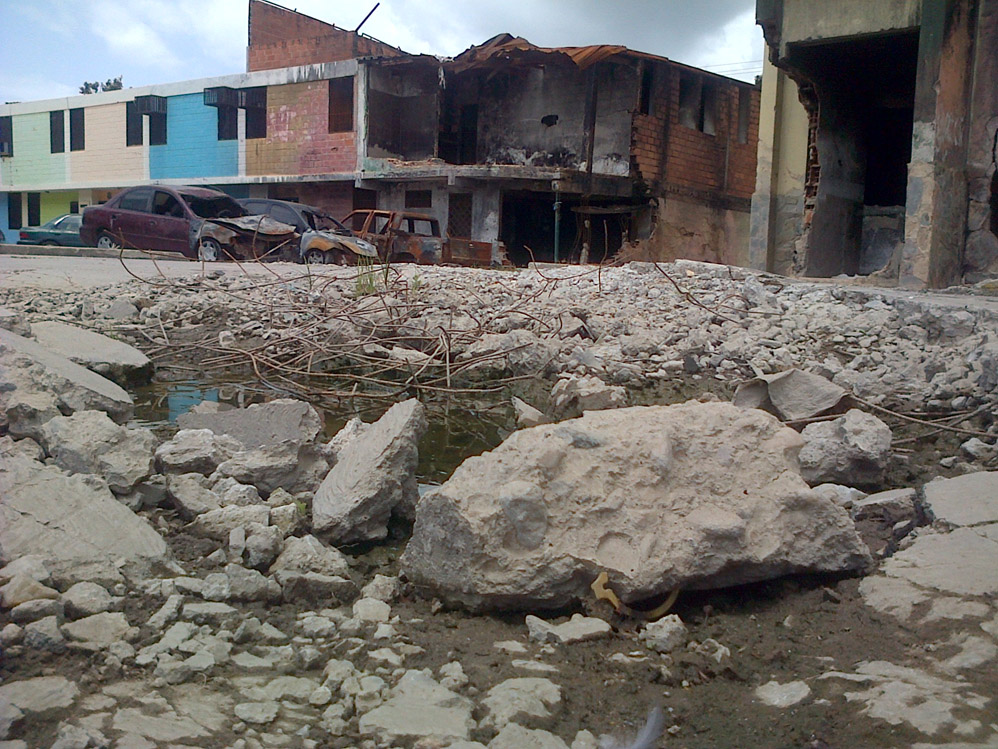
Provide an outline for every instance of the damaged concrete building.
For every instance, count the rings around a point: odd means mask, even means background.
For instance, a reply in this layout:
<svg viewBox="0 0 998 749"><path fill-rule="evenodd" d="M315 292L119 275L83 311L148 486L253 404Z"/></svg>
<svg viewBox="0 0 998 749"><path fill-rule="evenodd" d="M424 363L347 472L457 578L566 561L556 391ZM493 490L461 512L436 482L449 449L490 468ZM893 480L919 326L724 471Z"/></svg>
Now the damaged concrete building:
<svg viewBox="0 0 998 749"><path fill-rule="evenodd" d="M763 75L758 174L752 209L750 264L755 268L818 277L873 274L910 288L935 288L998 277L998 2L994 0L841 0L835 3L815 3L808 0L757 0L756 15L766 37L769 57Z"/></svg>
<svg viewBox="0 0 998 749"><path fill-rule="evenodd" d="M531 260L599 261L633 241L645 256L666 261L678 257L746 264L758 127L759 87L619 46L541 48L504 33L451 59L407 53L354 31L347 31L264 0L250 0L246 74L50 101L0 106L0 126L10 131L8 157L0 160L0 198L9 204L0 213L1 231L105 199L110 189L149 181L213 185L238 197L268 197L312 203L340 218L355 209L411 210L434 216L449 235L505 244L509 258L519 265ZM110 164L128 164L128 174L116 174ZM96 126L116 131L82 135ZM107 152L87 158L96 146Z"/></svg>
<svg viewBox="0 0 998 749"><path fill-rule="evenodd" d="M511 259L519 264L535 259L598 260L617 251L623 243L642 241L641 252L656 259L683 257L745 264L747 260L748 214L753 185L758 127L758 87L617 45L539 49L524 39L502 34L447 61L428 55L407 55L384 45L375 51L358 46L357 35L262 0L250 0L248 70L357 59L357 176L339 185L340 200L359 208L412 209L434 215L451 235L504 243Z"/></svg>

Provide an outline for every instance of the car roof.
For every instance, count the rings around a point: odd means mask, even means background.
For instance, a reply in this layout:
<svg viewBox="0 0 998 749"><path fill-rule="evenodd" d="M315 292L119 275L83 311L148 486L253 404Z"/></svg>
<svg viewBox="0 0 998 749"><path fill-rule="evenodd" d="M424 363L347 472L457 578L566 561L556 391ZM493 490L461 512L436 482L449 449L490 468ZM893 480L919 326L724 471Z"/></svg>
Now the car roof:
<svg viewBox="0 0 998 749"><path fill-rule="evenodd" d="M252 202L257 203L262 203L272 205L283 205L297 211L308 211L318 214L329 215L326 211L311 205L297 202L266 198L247 198L239 200L240 203Z"/></svg>

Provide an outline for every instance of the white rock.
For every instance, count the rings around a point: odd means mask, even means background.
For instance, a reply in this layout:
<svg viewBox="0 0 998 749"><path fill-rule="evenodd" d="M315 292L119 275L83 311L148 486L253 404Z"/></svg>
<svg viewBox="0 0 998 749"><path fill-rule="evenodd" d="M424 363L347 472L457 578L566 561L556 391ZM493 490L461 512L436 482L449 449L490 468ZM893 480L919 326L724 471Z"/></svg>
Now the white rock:
<svg viewBox="0 0 998 749"><path fill-rule="evenodd" d="M669 653L686 645L689 636L687 628L678 615L670 614L656 621L647 623L640 633L640 637L646 644L651 649L661 653Z"/></svg>
<svg viewBox="0 0 998 749"><path fill-rule="evenodd" d="M173 438L156 448L155 457L157 466L162 473L171 474L199 473L207 476L216 470L219 464L227 460L241 448L240 443L231 437L214 435L210 430L204 429L180 430Z"/></svg>
<svg viewBox="0 0 998 749"><path fill-rule="evenodd" d="M579 419L516 431L494 451L466 460L445 484L420 499L414 531L400 561L408 579L432 594L470 608L556 608L591 596L592 569L607 570L613 590L626 602L663 595L678 587L725 587L802 571L858 569L869 562L869 553L845 510L811 492L796 470L795 452L802 444L800 436L763 411L739 409L728 404L690 402L682 405L627 408L588 413Z"/></svg>
<svg viewBox="0 0 998 749"><path fill-rule="evenodd" d="M531 640L543 643L548 642L566 644L604 638L610 635L612 628L608 623L601 619L574 614L568 621L558 625L554 625L532 615L527 615L525 620Z"/></svg>
<svg viewBox="0 0 998 749"><path fill-rule="evenodd" d="M391 615L391 607L386 602L371 598L360 598L354 603L352 608L354 617L359 621L372 623L377 622L387 622Z"/></svg>
<svg viewBox="0 0 998 749"><path fill-rule="evenodd" d="M56 464L70 473L92 473L102 476L115 493L124 494L153 473L153 452L158 441L149 429L129 429L118 425L101 411L79 411L70 416L58 416L47 421L39 430L39 441Z"/></svg>
<svg viewBox="0 0 998 749"><path fill-rule="evenodd" d="M803 681L794 681L782 684L775 681L771 681L756 688L755 694L765 705L781 708L786 708L799 703L808 697L811 692L810 687Z"/></svg>
<svg viewBox="0 0 998 749"><path fill-rule="evenodd" d="M507 679L489 690L482 702L488 712L482 723L484 727L500 728L509 723L516 723L529 727L552 726L557 712L561 705L561 687L545 678L533 677Z"/></svg>
<svg viewBox="0 0 998 749"><path fill-rule="evenodd" d="M424 409L419 401L412 399L394 405L376 422L339 450L336 463L317 490L313 502L313 528L336 544L380 539L386 537L389 518L394 511L411 518L418 498L415 470L418 459L417 443L427 427Z"/></svg>
<svg viewBox="0 0 998 749"><path fill-rule="evenodd" d="M832 482L866 485L875 485L881 482L891 456L891 432L889 427L876 417L853 408L843 416L831 421L813 423L806 426L801 433L805 443L799 454L801 474L809 484Z"/></svg>
<svg viewBox="0 0 998 749"><path fill-rule="evenodd" d="M472 703L467 699L441 686L427 672L407 671L392 690L392 695L388 701L361 716L357 724L361 735L375 735L384 740L395 742L416 740L427 738L467 740L475 722L472 717Z"/></svg>

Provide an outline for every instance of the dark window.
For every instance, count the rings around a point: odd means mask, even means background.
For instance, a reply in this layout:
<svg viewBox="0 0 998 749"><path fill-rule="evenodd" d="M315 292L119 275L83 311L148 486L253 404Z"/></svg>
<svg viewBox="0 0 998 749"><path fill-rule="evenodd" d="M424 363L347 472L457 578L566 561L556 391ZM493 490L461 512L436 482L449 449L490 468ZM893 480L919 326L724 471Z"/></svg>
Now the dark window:
<svg viewBox="0 0 998 749"><path fill-rule="evenodd" d="M266 138L267 132L267 112L265 108L246 108L246 139L251 139Z"/></svg>
<svg viewBox="0 0 998 749"><path fill-rule="evenodd" d="M184 218L185 214L182 206L178 200L171 194L163 191L156 191L153 201L153 214L179 218Z"/></svg>
<svg viewBox="0 0 998 749"><path fill-rule="evenodd" d="M150 145L165 145L167 142L167 115L164 113L149 113L149 141Z"/></svg>
<svg viewBox="0 0 998 749"><path fill-rule="evenodd" d="M235 140L238 138L238 108L227 106L217 106L218 120L218 141Z"/></svg>
<svg viewBox="0 0 998 749"><path fill-rule="evenodd" d="M13 143L12 120L11 116L0 117L0 156L13 156Z"/></svg>
<svg viewBox="0 0 998 749"><path fill-rule="evenodd" d="M117 206L119 209L124 210L147 212L149 211L149 201L152 191L148 189L135 189L122 196Z"/></svg>
<svg viewBox="0 0 998 749"><path fill-rule="evenodd" d="M239 90L239 97L240 105L246 110L246 118L245 135L246 139L267 138L267 90L265 86L248 88Z"/></svg>
<svg viewBox="0 0 998 749"><path fill-rule="evenodd" d="M70 214L79 214L80 210L78 201L70 201Z"/></svg>
<svg viewBox="0 0 998 749"><path fill-rule="evenodd" d="M272 208L270 213L271 217L278 221L294 226L300 231L306 230L308 227L299 215L289 207L277 205Z"/></svg>
<svg viewBox="0 0 998 749"><path fill-rule="evenodd" d="M27 216L28 226L36 226L40 225L40 193L35 192L27 193Z"/></svg>
<svg viewBox="0 0 998 749"><path fill-rule="evenodd" d="M712 135L716 133L717 103L717 89L713 85L705 84L701 77L681 73L680 80L680 97L678 117L681 125Z"/></svg>
<svg viewBox="0 0 998 749"><path fill-rule="evenodd" d="M747 144L751 110L751 89L745 88L739 88L738 130L737 134L738 143Z"/></svg>
<svg viewBox="0 0 998 749"><path fill-rule="evenodd" d="M8 225L10 229L20 229L22 226L22 201L20 192L13 192L8 194Z"/></svg>
<svg viewBox="0 0 998 749"><path fill-rule="evenodd" d="M70 151L76 151L85 150L85 109L81 108L69 109L70 117Z"/></svg>
<svg viewBox="0 0 998 749"><path fill-rule="evenodd" d="M133 100L126 103L126 146L139 146L143 145L143 129L142 116L138 111L137 103Z"/></svg>
<svg viewBox="0 0 998 749"><path fill-rule="evenodd" d="M715 135L717 126L717 88L712 85L704 84L701 89L702 93L702 104L700 125L699 129L706 134Z"/></svg>
<svg viewBox="0 0 998 749"><path fill-rule="evenodd" d="M700 79L687 75L680 75L679 108L678 114L680 125L697 130L700 117Z"/></svg>
<svg viewBox="0 0 998 749"><path fill-rule="evenodd" d="M428 208L432 207L432 190L406 190L405 195L405 208L409 209Z"/></svg>
<svg viewBox="0 0 998 749"><path fill-rule="evenodd" d="M329 84L328 133L353 131L353 99L354 81L353 77L330 79Z"/></svg>
<svg viewBox="0 0 998 749"><path fill-rule="evenodd" d="M654 78L654 69L650 66L646 66L643 70L642 74L639 101L639 112L642 114L650 114L651 108L652 87Z"/></svg>
<svg viewBox="0 0 998 749"><path fill-rule="evenodd" d="M51 153L63 153L65 150L65 114L63 110L59 110L50 112L50 149Z"/></svg>

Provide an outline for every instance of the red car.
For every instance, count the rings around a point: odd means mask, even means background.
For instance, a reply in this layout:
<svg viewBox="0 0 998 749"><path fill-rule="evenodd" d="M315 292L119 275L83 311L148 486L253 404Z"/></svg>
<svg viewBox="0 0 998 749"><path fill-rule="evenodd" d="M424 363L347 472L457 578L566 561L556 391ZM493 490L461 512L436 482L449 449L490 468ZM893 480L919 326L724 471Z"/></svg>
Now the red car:
<svg viewBox="0 0 998 749"><path fill-rule="evenodd" d="M295 228L266 216L249 216L236 200L222 192L202 187L173 187L156 185L127 188L102 205L87 207L84 211L79 235L86 245L109 249L123 248L179 252L188 257L206 260L216 260L226 256L245 258L269 257L273 259L284 250L297 251Z"/></svg>

